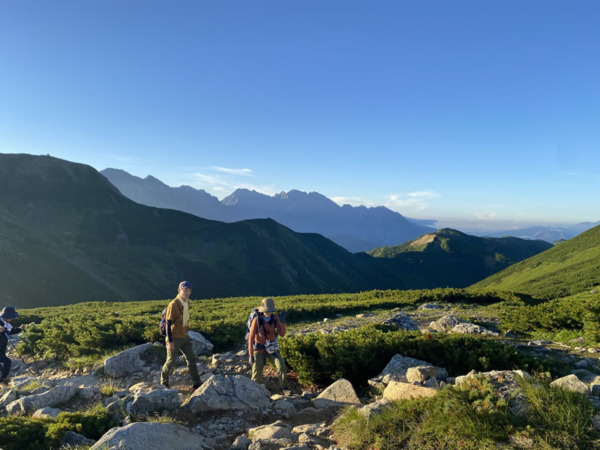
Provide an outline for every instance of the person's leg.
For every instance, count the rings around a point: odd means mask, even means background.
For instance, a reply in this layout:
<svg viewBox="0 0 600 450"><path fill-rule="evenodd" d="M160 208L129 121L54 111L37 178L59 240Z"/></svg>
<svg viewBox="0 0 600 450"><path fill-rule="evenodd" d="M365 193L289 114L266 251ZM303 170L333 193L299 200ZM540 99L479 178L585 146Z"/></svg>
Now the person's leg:
<svg viewBox="0 0 600 450"><path fill-rule="evenodd" d="M171 373L175 370L176 366L176 362L177 356L182 345L185 339L174 339L174 350L175 351L171 352L168 345L166 346L167 350L167 358L161 372L161 383L169 388L169 378Z"/></svg>
<svg viewBox="0 0 600 450"><path fill-rule="evenodd" d="M278 352L269 355L270 359L275 366L278 372L278 380L280 388L283 389L287 386L286 372L287 370L286 365L280 353Z"/></svg>
<svg viewBox="0 0 600 450"><path fill-rule="evenodd" d="M200 377L197 366L197 358L194 351L192 342L190 338L187 338L183 343L180 349L184 356L186 360L189 373L192 379L192 382L195 387L197 387L201 384Z"/></svg>
<svg viewBox="0 0 600 450"><path fill-rule="evenodd" d="M254 363L252 367L252 380L258 383L262 383L263 379L263 374L262 376L263 371L266 361L266 354L262 353L254 352Z"/></svg>
<svg viewBox="0 0 600 450"><path fill-rule="evenodd" d="M0 354L0 379L4 379L7 378L10 371L11 366L11 362L10 358L7 357L5 353L1 353L3 354Z"/></svg>

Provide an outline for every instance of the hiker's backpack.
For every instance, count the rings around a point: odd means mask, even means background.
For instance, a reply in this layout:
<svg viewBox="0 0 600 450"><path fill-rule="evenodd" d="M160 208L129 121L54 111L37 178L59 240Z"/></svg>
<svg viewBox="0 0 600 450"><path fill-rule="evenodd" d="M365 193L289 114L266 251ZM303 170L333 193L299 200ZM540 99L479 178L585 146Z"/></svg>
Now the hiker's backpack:
<svg viewBox="0 0 600 450"><path fill-rule="evenodd" d="M253 319L258 316L259 318L259 326L260 324L260 319L259 312L258 308L254 308L251 312L246 325L247 325L245 337L246 341L248 341L250 332L250 329Z"/></svg>
<svg viewBox="0 0 600 450"><path fill-rule="evenodd" d="M161 336L167 336L167 323L166 316L167 308L164 308L161 314L161 318L159 324L159 329ZM183 314L183 308L178 300L178 306L180 310L180 314Z"/></svg>
<svg viewBox="0 0 600 450"><path fill-rule="evenodd" d="M159 324L159 328L161 336L165 336L167 335L167 331L166 329L167 325L166 316L167 308L166 308L162 310L161 318Z"/></svg>

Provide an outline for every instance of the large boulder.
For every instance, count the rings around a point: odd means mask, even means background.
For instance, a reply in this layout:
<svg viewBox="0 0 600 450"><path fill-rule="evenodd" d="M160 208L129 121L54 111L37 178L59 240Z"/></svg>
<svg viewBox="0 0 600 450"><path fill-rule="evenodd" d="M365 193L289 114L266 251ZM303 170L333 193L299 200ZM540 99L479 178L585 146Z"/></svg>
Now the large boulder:
<svg viewBox="0 0 600 450"><path fill-rule="evenodd" d="M555 380L551 382L551 386L557 387L571 391L580 393L584 394L588 394L590 391L589 387L583 382L576 376L576 375L572 374Z"/></svg>
<svg viewBox="0 0 600 450"><path fill-rule="evenodd" d="M333 406L343 406L351 404L360 405L361 403L351 383L347 379L340 378L324 390L314 401L314 405L318 408Z"/></svg>
<svg viewBox="0 0 600 450"><path fill-rule="evenodd" d="M384 398L390 401L405 399L424 397L431 397L437 394L438 389L417 385L410 383L400 382L392 380L385 389L383 393Z"/></svg>
<svg viewBox="0 0 600 450"><path fill-rule="evenodd" d="M137 392L134 397L132 403L128 409L130 413L141 415L149 414L156 411L173 410L179 406L179 397L177 389L168 389L161 385L158 385L148 392Z"/></svg>
<svg viewBox="0 0 600 450"><path fill-rule="evenodd" d="M401 312L383 322L386 325L390 325L398 327L408 331L419 331L418 327L411 317L405 313Z"/></svg>
<svg viewBox="0 0 600 450"><path fill-rule="evenodd" d="M192 394L187 406L192 412L197 413L206 411L249 410L263 410L270 407L270 393L264 386L253 381L246 376L238 375L214 375Z"/></svg>
<svg viewBox="0 0 600 450"><path fill-rule="evenodd" d="M196 434L192 433L189 429L182 425L172 423L138 422L122 427L113 428L105 434L92 446L90 450L143 450L164 448L182 450L197 450L207 448L204 438Z"/></svg>
<svg viewBox="0 0 600 450"><path fill-rule="evenodd" d="M6 411L10 414L26 414L48 406L53 407L66 403L71 400L78 391L77 386L65 385L57 386L43 393L26 396L12 402L6 406Z"/></svg>
<svg viewBox="0 0 600 450"><path fill-rule="evenodd" d="M435 367L437 374L436 380L445 380L448 375L446 369L433 366L431 363L410 357L406 357L397 353L390 361L378 376L368 380L368 384L378 389L383 390L392 380L402 382L408 382L406 375L409 368L421 366L430 366Z"/></svg>
<svg viewBox="0 0 600 450"><path fill-rule="evenodd" d="M208 355L212 353L214 345L200 333L193 331L189 331L188 334L192 342L193 348L196 355Z"/></svg>
<svg viewBox="0 0 600 450"><path fill-rule="evenodd" d="M430 322L429 328L439 332L446 332L450 330L456 326L462 323L469 323L469 322L457 316L453 315L446 315L436 321Z"/></svg>
<svg viewBox="0 0 600 450"><path fill-rule="evenodd" d="M154 345L150 343L146 343L128 349L108 358L104 362L104 372L106 376L116 378L125 378L135 373L150 369L151 364L149 364L147 355L156 350Z"/></svg>

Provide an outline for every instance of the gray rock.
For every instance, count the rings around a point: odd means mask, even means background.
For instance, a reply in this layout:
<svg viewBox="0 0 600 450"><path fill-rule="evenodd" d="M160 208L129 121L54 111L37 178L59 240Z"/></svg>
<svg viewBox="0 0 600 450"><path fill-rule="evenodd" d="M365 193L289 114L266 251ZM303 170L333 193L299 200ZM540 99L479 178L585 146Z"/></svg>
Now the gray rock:
<svg viewBox="0 0 600 450"><path fill-rule="evenodd" d="M408 331L419 331L418 327L411 317L404 313L401 312L383 322L386 325L390 325L395 326Z"/></svg>
<svg viewBox="0 0 600 450"><path fill-rule="evenodd" d="M244 450L248 449L248 447L252 442L247 436L243 435L239 436L238 436L230 447L229 450Z"/></svg>
<svg viewBox="0 0 600 450"><path fill-rule="evenodd" d="M361 404L360 400L357 395L352 385L347 379L340 378L324 390L316 399L325 399L344 404Z"/></svg>
<svg viewBox="0 0 600 450"><path fill-rule="evenodd" d="M589 387L584 383L575 375L571 374L553 381L550 385L555 387L559 387L570 391L585 394L589 394Z"/></svg>
<svg viewBox="0 0 600 450"><path fill-rule="evenodd" d="M161 385L157 385L154 389L149 392L138 392L136 393L129 409L129 412L133 414L143 415L158 411L169 410L176 409L179 405L179 397L177 389L168 389Z"/></svg>
<svg viewBox="0 0 600 450"><path fill-rule="evenodd" d="M498 337L499 333L491 331L486 328L479 325L474 324L470 323L460 323L451 329L451 333L455 333L472 334L488 336L493 336Z"/></svg>
<svg viewBox="0 0 600 450"><path fill-rule="evenodd" d="M263 410L270 407L270 393L264 386L253 381L246 376L238 375L214 375L193 393L187 405L190 410L195 413L206 411L219 410Z"/></svg>
<svg viewBox="0 0 600 450"><path fill-rule="evenodd" d="M0 405L5 405L10 403L16 400L17 398L17 394L15 390L13 389L9 389L6 393L5 392L1 398L0 396Z"/></svg>
<svg viewBox="0 0 600 450"><path fill-rule="evenodd" d="M402 355L396 354L390 361L378 376L368 380L368 384L378 389L383 390L391 381L408 382L406 375L407 372L410 367L425 366L431 366L433 367L431 363ZM442 368L436 367L438 374L438 379L446 379L448 375L446 370Z"/></svg>
<svg viewBox="0 0 600 450"><path fill-rule="evenodd" d="M188 334L192 342L194 350L197 355L208 355L212 353L214 345L200 333L193 331L189 331Z"/></svg>
<svg viewBox="0 0 600 450"><path fill-rule="evenodd" d="M249 429L248 432L249 437L254 441L258 440L285 439L295 442L298 438L297 434L293 433L291 427L284 422L280 420L274 423Z"/></svg>
<svg viewBox="0 0 600 450"><path fill-rule="evenodd" d="M359 413L368 420L373 416L379 414L391 405L391 401L386 398L382 398L382 399L364 406L358 409Z"/></svg>
<svg viewBox="0 0 600 450"><path fill-rule="evenodd" d="M170 423L136 422L123 427L119 427L111 429L99 440L92 446L90 450L143 450L165 448L181 450L197 450L207 448L205 438L193 433L187 428L182 425Z"/></svg>
<svg viewBox="0 0 600 450"><path fill-rule="evenodd" d="M32 417L41 418L56 418L63 410L56 408L49 407L45 407L35 411L32 416Z"/></svg>
<svg viewBox="0 0 600 450"><path fill-rule="evenodd" d="M66 448L64 447L71 448L78 447L89 446L93 445L96 441L88 438L78 433L68 430L64 434L61 440L61 448Z"/></svg>
<svg viewBox="0 0 600 450"><path fill-rule="evenodd" d="M445 332L453 328L457 325L463 323L468 323L467 321L457 316L453 315L447 315L435 321L430 323L429 328L439 332Z"/></svg>
<svg viewBox="0 0 600 450"><path fill-rule="evenodd" d="M70 401L77 392L78 388L74 386L63 385L65 386L57 386L48 391L41 394L36 394L23 397L10 403L6 407L6 409L9 414L27 414L33 411L49 406L57 406Z"/></svg>
<svg viewBox="0 0 600 450"><path fill-rule="evenodd" d="M142 356L155 347L150 343L146 343L128 349L108 358L104 362L104 372L107 377L122 378L127 377L137 372L143 371L144 367L148 365Z"/></svg>

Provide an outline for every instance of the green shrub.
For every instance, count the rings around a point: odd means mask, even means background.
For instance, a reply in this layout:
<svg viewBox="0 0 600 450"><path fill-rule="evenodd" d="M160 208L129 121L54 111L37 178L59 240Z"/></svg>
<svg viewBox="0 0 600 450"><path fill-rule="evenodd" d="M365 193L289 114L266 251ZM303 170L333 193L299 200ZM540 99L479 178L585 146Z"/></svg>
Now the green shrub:
<svg viewBox="0 0 600 450"><path fill-rule="evenodd" d="M365 386L368 379L379 374L395 354L417 358L447 369L451 375L465 374L472 370L485 371L495 369L512 369L516 367L531 371L548 369L540 360L521 354L512 347L495 340L465 335L428 334L424 335L419 332L408 332L384 325L371 325L341 333L326 335L316 333L280 339L281 351L289 366L298 372L299 381L303 383L326 385L339 378L346 378L356 386ZM557 370L554 366L550 370Z"/></svg>
<svg viewBox="0 0 600 450"><path fill-rule="evenodd" d="M83 435L88 438L97 440L111 428L116 425L110 417L107 410L101 407L97 407L87 412L80 412L76 413L64 412L60 413L56 419L48 418L34 418L10 416L0 418L0 448L7 450L33 450L54 449L58 448L62 437L66 431L73 431Z"/></svg>

